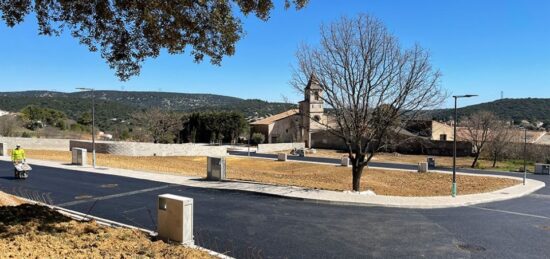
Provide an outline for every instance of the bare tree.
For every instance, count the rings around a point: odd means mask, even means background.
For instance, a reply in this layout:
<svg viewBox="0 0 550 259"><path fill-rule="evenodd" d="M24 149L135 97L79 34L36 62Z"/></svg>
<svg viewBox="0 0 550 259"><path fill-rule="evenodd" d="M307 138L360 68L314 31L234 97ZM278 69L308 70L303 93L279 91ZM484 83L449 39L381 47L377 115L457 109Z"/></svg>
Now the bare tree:
<svg viewBox="0 0 550 259"><path fill-rule="evenodd" d="M172 143L176 140L179 135L179 133L183 126L182 125L181 116L175 113L171 112L164 111L159 108L152 108L145 111L134 113L132 116L136 125L136 126L145 128L143 129L148 132L154 143ZM136 130L139 132L139 129Z"/></svg>
<svg viewBox="0 0 550 259"><path fill-rule="evenodd" d="M490 152L493 162L492 167L496 167L496 162L500 159L503 154L509 147L514 137L514 131L512 127L507 123L503 121L497 121L491 131L491 139L490 143L488 147L488 151Z"/></svg>
<svg viewBox="0 0 550 259"><path fill-rule="evenodd" d="M360 181L364 168L376 153L384 147L383 140L399 131L405 120L414 118L420 110L440 104L443 98L439 84L440 73L431 66L429 53L417 45L407 50L402 49L396 37L389 33L383 24L377 19L367 15L360 15L353 19L344 17L329 25L321 25L321 35L320 46L316 47L304 45L297 50L298 67L294 72L291 84L298 90L303 90L306 85L313 82L319 85L324 94L320 96L331 112L331 116L324 125L327 130L342 140L346 144L349 158L352 164L353 190L360 191Z"/></svg>
<svg viewBox="0 0 550 259"><path fill-rule="evenodd" d="M12 115L3 115L5 116L0 116L0 136L10 137L15 135L16 131L19 126L20 123L18 121L16 116Z"/></svg>
<svg viewBox="0 0 550 259"><path fill-rule="evenodd" d="M498 124L498 118L494 113L486 111L479 111L464 119L463 124L466 129L465 133L463 137L470 141L473 145L475 156L471 166L473 169L476 165L478 160L481 153L487 142L491 140L491 129L495 129Z"/></svg>

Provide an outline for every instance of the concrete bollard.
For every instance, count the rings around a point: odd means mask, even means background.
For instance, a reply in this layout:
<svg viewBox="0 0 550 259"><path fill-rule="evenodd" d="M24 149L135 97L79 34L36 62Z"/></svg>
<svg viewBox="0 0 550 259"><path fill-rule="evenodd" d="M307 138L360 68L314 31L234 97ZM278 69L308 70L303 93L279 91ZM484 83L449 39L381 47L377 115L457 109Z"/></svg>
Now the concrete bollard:
<svg viewBox="0 0 550 259"><path fill-rule="evenodd" d="M73 148L72 151L72 164L75 165L86 166L87 164L87 150L82 148Z"/></svg>
<svg viewBox="0 0 550 259"><path fill-rule="evenodd" d="M426 162L422 162L418 163L418 172L423 173L427 172L428 170L428 163Z"/></svg>
<svg viewBox="0 0 550 259"><path fill-rule="evenodd" d="M436 162L434 157L428 157L427 160L428 165L428 169L435 169L436 165Z"/></svg>
<svg viewBox="0 0 550 259"><path fill-rule="evenodd" d="M165 241L175 242L186 245L194 245L193 226L193 199L185 197L169 194L158 195L157 227L158 237Z"/></svg>
<svg viewBox="0 0 550 259"><path fill-rule="evenodd" d="M349 157L348 157L345 156L341 158L341 166L344 166L349 167L350 163L350 161Z"/></svg>
<svg viewBox="0 0 550 259"><path fill-rule="evenodd" d="M550 164L535 163L535 174L550 174Z"/></svg>
<svg viewBox="0 0 550 259"><path fill-rule="evenodd" d="M287 154L285 153L278 153L278 161L287 161Z"/></svg>
<svg viewBox="0 0 550 259"><path fill-rule="evenodd" d="M8 148L7 143L0 143L0 157L3 156L8 156L7 148L7 146Z"/></svg>
<svg viewBox="0 0 550 259"><path fill-rule="evenodd" d="M208 157L207 160L207 180L218 181L225 180L226 178L226 161L224 157Z"/></svg>

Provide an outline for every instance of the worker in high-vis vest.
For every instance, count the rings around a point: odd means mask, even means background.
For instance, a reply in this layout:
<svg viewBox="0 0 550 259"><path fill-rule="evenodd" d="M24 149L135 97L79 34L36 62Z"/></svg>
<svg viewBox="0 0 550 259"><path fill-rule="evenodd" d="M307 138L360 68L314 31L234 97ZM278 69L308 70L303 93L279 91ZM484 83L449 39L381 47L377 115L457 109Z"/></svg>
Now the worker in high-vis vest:
<svg viewBox="0 0 550 259"><path fill-rule="evenodd" d="M24 148L23 150L19 144L17 144L15 149L13 150L12 151L12 162L15 163L25 162L26 158Z"/></svg>

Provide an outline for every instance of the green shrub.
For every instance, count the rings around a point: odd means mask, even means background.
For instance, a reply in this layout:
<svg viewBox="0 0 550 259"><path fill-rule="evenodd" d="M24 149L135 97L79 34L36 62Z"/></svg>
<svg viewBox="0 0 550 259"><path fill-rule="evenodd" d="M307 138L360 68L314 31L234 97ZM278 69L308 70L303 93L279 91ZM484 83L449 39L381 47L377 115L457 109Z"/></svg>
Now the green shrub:
<svg viewBox="0 0 550 259"><path fill-rule="evenodd" d="M259 133L253 133L251 139L254 144L260 144L264 143L265 139L265 136L263 134Z"/></svg>

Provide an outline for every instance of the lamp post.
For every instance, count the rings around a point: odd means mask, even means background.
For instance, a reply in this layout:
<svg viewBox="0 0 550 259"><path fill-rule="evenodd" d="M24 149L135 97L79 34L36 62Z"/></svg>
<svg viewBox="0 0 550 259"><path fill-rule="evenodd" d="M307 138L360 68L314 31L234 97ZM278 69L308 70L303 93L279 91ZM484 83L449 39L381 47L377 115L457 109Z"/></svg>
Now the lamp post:
<svg viewBox="0 0 550 259"><path fill-rule="evenodd" d="M460 98L467 98L476 96L478 95L460 95L456 96L453 96L454 100L454 116L453 143L453 161L452 188L451 193L452 197L456 197L457 192L456 179L456 150L457 142L456 131L458 119L457 112L457 99Z"/></svg>
<svg viewBox="0 0 550 259"><path fill-rule="evenodd" d="M95 96L94 89L92 88L75 88L82 91L91 91L92 95L92 164L93 168L96 168L96 156L95 137Z"/></svg>
<svg viewBox="0 0 550 259"><path fill-rule="evenodd" d="M527 184L526 183L526 157L527 139L527 128L523 128L524 130L524 152L523 159L524 157L524 162L523 173L524 171L523 180L523 185Z"/></svg>

